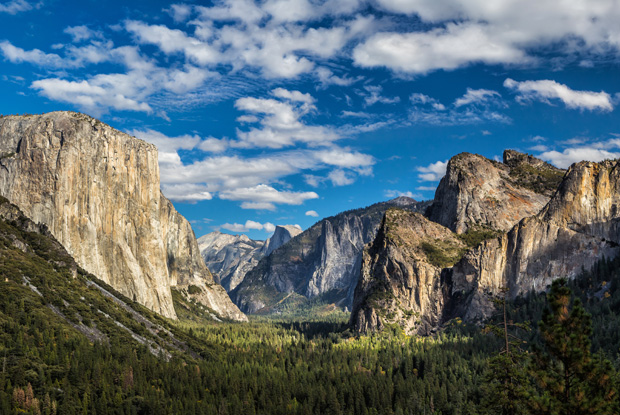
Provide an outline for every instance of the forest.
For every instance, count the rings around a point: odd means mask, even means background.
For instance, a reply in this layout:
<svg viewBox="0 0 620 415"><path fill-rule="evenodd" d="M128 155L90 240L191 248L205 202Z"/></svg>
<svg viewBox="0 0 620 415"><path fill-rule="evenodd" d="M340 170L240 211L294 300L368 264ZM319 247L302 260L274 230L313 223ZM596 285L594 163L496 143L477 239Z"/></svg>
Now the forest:
<svg viewBox="0 0 620 415"><path fill-rule="evenodd" d="M200 307L174 296L180 321L166 321L81 270L71 276L69 257L42 233L27 231L18 222L0 222L0 275L0 414L419 414L553 414L620 413L618 396L620 283L620 259L604 260L569 283L561 279L545 294L533 294L507 303L498 297L498 317L483 326L468 325L457 319L448 322L436 335L429 337L404 336L397 327L371 336L355 336L347 326L347 314L336 311L303 316L256 317L249 323L213 322ZM23 240L31 249L16 249L15 239ZM102 287L123 303L102 295Z"/></svg>

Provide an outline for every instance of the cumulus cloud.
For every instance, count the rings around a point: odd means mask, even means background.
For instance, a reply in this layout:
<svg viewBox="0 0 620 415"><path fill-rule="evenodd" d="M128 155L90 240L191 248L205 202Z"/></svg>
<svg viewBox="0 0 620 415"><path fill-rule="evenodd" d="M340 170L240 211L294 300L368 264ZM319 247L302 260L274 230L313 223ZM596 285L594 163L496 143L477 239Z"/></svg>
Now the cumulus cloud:
<svg viewBox="0 0 620 415"><path fill-rule="evenodd" d="M312 210L310 210L305 213L306 216L315 217L319 217L319 215L316 211Z"/></svg>
<svg viewBox="0 0 620 415"><path fill-rule="evenodd" d="M501 38L493 38L481 25L466 23L450 23L444 27L436 28L426 32L415 32L407 33L389 32L379 33L370 37L354 49L353 54L354 63L362 67L386 67L399 72L418 74L424 74L438 69L451 70L475 63L496 64L509 64L522 63L528 60L524 52L515 46L507 42L502 42Z"/></svg>
<svg viewBox="0 0 620 415"><path fill-rule="evenodd" d="M559 100L565 104L567 108L593 111L594 110L609 111L613 110L612 98L609 94L603 91L599 92L585 91L576 91L563 84L558 83L552 80L527 81L519 82L509 78L504 81L505 87L518 93L517 100L521 102L536 101L551 104L551 100Z"/></svg>
<svg viewBox="0 0 620 415"><path fill-rule="evenodd" d="M343 186L348 185L354 183L355 179L353 178L343 170L338 169L331 171L328 175L329 180L331 181L334 186Z"/></svg>
<svg viewBox="0 0 620 415"><path fill-rule="evenodd" d="M245 188L239 188L220 192L219 197L226 200L243 201L241 207L245 209L256 209L275 210L275 203L293 205L300 205L306 200L318 198L318 195L314 192L303 192L281 191L267 185L262 184L253 187Z"/></svg>
<svg viewBox="0 0 620 415"><path fill-rule="evenodd" d="M330 143L340 138L336 131L328 127L308 125L301 121L302 117L315 110L314 99L311 95L302 93L298 91L291 91L281 88L277 88L271 92L275 97L281 99L245 97L237 100L234 106L239 110L250 113L250 116L242 117L241 121L258 123L260 127L253 127L246 131L238 130L237 134L239 141L233 145L240 147L263 147L275 149L294 145L296 143L303 143L313 145L318 145Z"/></svg>
<svg viewBox="0 0 620 415"><path fill-rule="evenodd" d="M233 232L242 233L247 232L251 230L263 230L268 233L274 232L276 226L269 222L263 223L258 222L250 220L246 220L245 224L233 223L225 223L219 227Z"/></svg>
<svg viewBox="0 0 620 415"><path fill-rule="evenodd" d="M4 41L0 42L0 49L6 59L13 63L20 63L25 62L48 67L59 68L67 66L64 60L58 54L49 54L37 49L27 51L21 48L15 46L8 41Z"/></svg>
<svg viewBox="0 0 620 415"><path fill-rule="evenodd" d="M420 166L415 169L419 172L418 177L419 181L439 181L445 174L447 166L447 161L438 161L427 166Z"/></svg>
<svg viewBox="0 0 620 415"><path fill-rule="evenodd" d="M608 159L615 159L620 158L620 139L609 139L611 140L589 143L591 144L567 148L562 151L552 150L542 152L537 157L547 161L561 168L567 168L572 164L583 160L596 162Z"/></svg>
<svg viewBox="0 0 620 415"><path fill-rule="evenodd" d="M212 200L212 194L206 190L206 186L198 184L188 183L184 183L180 184L162 184L162 191L166 197L174 201L187 202L192 203L204 200Z"/></svg>

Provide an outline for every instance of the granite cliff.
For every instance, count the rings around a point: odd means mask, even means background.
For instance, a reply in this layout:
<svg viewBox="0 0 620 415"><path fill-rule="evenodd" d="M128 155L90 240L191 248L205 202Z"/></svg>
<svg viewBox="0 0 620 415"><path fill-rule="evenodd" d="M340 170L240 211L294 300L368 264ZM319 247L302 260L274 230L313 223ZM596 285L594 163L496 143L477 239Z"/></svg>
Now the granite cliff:
<svg viewBox="0 0 620 415"><path fill-rule="evenodd" d="M7 116L0 119L0 194L15 204L34 222L45 224L53 235L75 259L79 265L130 298L167 317L176 318L170 289L174 286L185 292L192 291L196 298L222 317L241 320L246 318L230 300L222 287L216 284L201 258L196 240L189 224L160 192L157 153L156 147L114 129L86 115L70 112L55 112L41 115ZM199 289L188 290L191 285Z"/></svg>
<svg viewBox="0 0 620 415"><path fill-rule="evenodd" d="M364 245L373 240L386 210L391 207L398 206L405 209L422 211L428 207L427 203L417 202L409 198L401 197L387 202L378 203L366 208L347 211L332 217L325 218L260 260L256 267L247 273L243 281L230 293L233 300L244 312L254 313L258 311L277 312L277 304L291 295L296 294L308 298L327 296L340 307L351 307L353 294L359 275L363 249Z"/></svg>
<svg viewBox="0 0 620 415"><path fill-rule="evenodd" d="M261 258L268 255L295 236L302 232L300 228L290 225L277 225L272 236L265 241L253 240L243 234L239 235L233 235L222 233L218 231L212 232L203 236L198 239L199 248L202 256L208 268L214 275L217 281L228 291L233 290L243 279L246 273L256 266Z"/></svg>
<svg viewBox="0 0 620 415"><path fill-rule="evenodd" d="M619 253L620 231L620 161L583 162L573 165L566 173L530 156L508 150L504 155L505 164L501 166L480 156L458 155L450 161L447 174L437 190L429 217L458 232L454 235L470 246L459 253L463 257L434 271L429 281L427 267L422 268L423 258L412 254L412 247L419 246L429 227L419 217L414 221L405 215L385 216L384 227L376 241L366 247L360 281L356 293L351 322L357 330L362 332L380 329L387 324L397 324L409 332L427 333L448 319L458 317L471 321L479 321L488 317L494 308L489 296L507 286L511 297L546 289L554 278L575 277L583 268L587 269L604 256L613 257ZM490 204L486 203L485 194L479 189L485 189L496 198L503 193L509 197ZM398 236L400 243L386 243L378 239L387 232ZM371 303L367 298L388 298L389 302ZM376 264L399 264L392 271ZM540 207L541 199L534 195L545 196L547 202ZM505 229L511 221L516 222L505 232L495 231ZM393 304L408 305L399 311ZM414 326L410 315L414 315L418 324ZM526 215L538 206L540 211ZM372 280L388 282L368 284ZM442 239L450 239L447 233Z"/></svg>
<svg viewBox="0 0 620 415"><path fill-rule="evenodd" d="M446 174L440 182L432 205L428 213L429 219L443 225L460 234L472 229L487 228L503 231L507 231L523 218L536 214L547 202L564 174L564 171L521 153L508 150L504 153L504 163L496 162L475 154L463 153L453 157L448 163Z"/></svg>
<svg viewBox="0 0 620 415"><path fill-rule="evenodd" d="M389 209L385 215L376 238L364 249L360 277L355 292L352 314L352 322L355 330L364 333L396 324L404 330L406 334L429 334L441 321L446 296L444 292L445 282L442 276L442 269L453 264L460 259L466 244L448 229L429 220L420 214L396 209Z"/></svg>

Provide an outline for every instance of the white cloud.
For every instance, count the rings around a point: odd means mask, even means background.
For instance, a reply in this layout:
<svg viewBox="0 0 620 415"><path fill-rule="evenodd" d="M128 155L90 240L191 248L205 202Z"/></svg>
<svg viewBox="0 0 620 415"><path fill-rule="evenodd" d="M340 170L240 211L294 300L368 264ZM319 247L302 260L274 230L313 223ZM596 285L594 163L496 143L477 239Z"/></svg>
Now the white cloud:
<svg viewBox="0 0 620 415"><path fill-rule="evenodd" d="M365 106L370 106L376 104L374 103L392 104L400 102L400 97L396 96L392 97L388 97L382 96L383 87L379 85L375 86L371 85L365 85L364 88L365 91L359 91L359 95L363 97L364 99Z"/></svg>
<svg viewBox="0 0 620 415"><path fill-rule="evenodd" d="M424 74L438 69L451 70L475 63L496 64L522 64L528 60L524 52L515 46L491 35L481 25L468 23L449 23L443 28L436 28L426 32L396 33L386 32L375 34L354 48L353 55L354 63L363 67L385 67L400 72L416 74Z"/></svg>
<svg viewBox="0 0 620 415"><path fill-rule="evenodd" d="M233 232L241 233L246 232L252 230L263 230L268 233L274 232L276 226L269 222L263 223L258 222L250 220L246 220L245 224L233 223L225 223L219 227Z"/></svg>
<svg viewBox="0 0 620 415"><path fill-rule="evenodd" d="M482 89L477 89L467 88L466 94L454 101L454 106L458 107L466 105L486 103L491 100L495 100L502 97L497 91Z"/></svg>
<svg viewBox="0 0 620 415"><path fill-rule="evenodd" d="M438 161L427 166L420 166L415 169L419 172L418 177L419 181L439 181L445 174L447 166L447 162Z"/></svg>
<svg viewBox="0 0 620 415"><path fill-rule="evenodd" d="M334 186L343 186L351 184L355 182L355 179L353 178L343 170L338 169L331 171L328 175L329 180L331 181Z"/></svg>
<svg viewBox="0 0 620 415"><path fill-rule="evenodd" d="M318 198L318 195L314 192L302 192L280 191L268 185L261 184L253 187L232 189L223 191L219 193L219 197L226 200L243 201L242 208L253 209L260 209L275 210L275 203L293 205L300 205L307 200Z"/></svg>
<svg viewBox="0 0 620 415"><path fill-rule="evenodd" d="M360 76L353 78L347 77L346 75L340 76L335 75L332 71L327 68L323 67L317 67L314 72L320 83L320 88L326 88L331 85L342 86L349 86L363 79L364 78Z"/></svg>
<svg viewBox="0 0 620 415"><path fill-rule="evenodd" d="M194 64L203 66L210 64L216 64L221 62L221 57L219 51L212 46L196 38L191 37L182 31L177 29L170 29L163 25L150 25L137 21L129 20L125 22L125 29L134 35L137 41L142 44L153 44L157 46L164 52L168 54L177 53L183 53L187 60Z"/></svg>
<svg viewBox="0 0 620 415"><path fill-rule="evenodd" d="M319 217L319 215L316 211L312 210L310 210L305 213L306 216L315 217Z"/></svg>
<svg viewBox="0 0 620 415"><path fill-rule="evenodd" d="M102 108L113 108L117 110L125 110L145 112L149 112L153 109L146 103L137 101L122 94L110 94L108 86L113 83L113 79L119 79L125 76L123 75L111 76L104 78L97 78L90 82L85 80L79 81L68 81L60 79L45 79L32 82L31 88L39 90L42 95L48 98L58 101L71 103L97 114L101 113Z"/></svg>
<svg viewBox="0 0 620 415"><path fill-rule="evenodd" d="M172 17L175 22L178 23L186 21L192 13L192 9L190 5L184 4L172 4L167 11Z"/></svg>
<svg viewBox="0 0 620 415"><path fill-rule="evenodd" d="M607 159L615 159L620 157L620 152L611 152L607 150L592 146L590 147L581 147L565 149L563 152L555 151L547 151L540 154L536 157L548 161L558 167L563 168L567 168L572 164L584 160L597 162Z"/></svg>
<svg viewBox="0 0 620 415"><path fill-rule="evenodd" d="M603 91L599 92L585 91L576 91L563 84L558 83L552 80L526 81L518 82L509 78L504 81L505 87L518 93L517 99L521 102L534 101L538 101L551 104L550 100L557 99L563 102L567 108L585 110L596 110L609 111L613 110L612 98L609 94Z"/></svg>
<svg viewBox="0 0 620 415"><path fill-rule="evenodd" d="M162 192L169 200L184 202L197 202L203 200L212 200L212 194L206 190L206 186L198 184L188 183L184 183L182 184L162 184Z"/></svg>
<svg viewBox="0 0 620 415"><path fill-rule="evenodd" d="M427 95L419 93L412 93L409 98L411 103L415 105L430 105L434 110L441 111L445 110L446 108L445 106L435 99Z"/></svg>
<svg viewBox="0 0 620 415"><path fill-rule="evenodd" d="M188 134L176 137L169 137L160 132L151 129L139 130L134 129L128 132L131 135L148 142L156 145L160 153L176 153L177 151L182 149L189 150L193 149L201 143L201 138L197 135L188 135Z"/></svg>
<svg viewBox="0 0 620 415"><path fill-rule="evenodd" d="M76 26L68 27L64 29L64 33L69 34L72 38L73 42L80 42L91 39L95 38L96 39L103 39L103 34L99 31L95 31L91 29L85 25Z"/></svg>
<svg viewBox="0 0 620 415"><path fill-rule="evenodd" d="M6 13L14 15L20 12L32 10L33 6L28 2L24 0L13 0L6 3L0 5L0 13Z"/></svg>
<svg viewBox="0 0 620 415"><path fill-rule="evenodd" d="M314 98L308 94L304 94L298 91L289 91L282 88L272 91L273 95L286 101L248 97L241 98L236 101L235 106L239 110L249 112L253 116L241 118L241 121L258 122L261 126L251 128L247 131L237 130L239 141L233 144L238 147L263 147L275 149L294 145L296 143L304 143L312 145L318 145L330 143L341 137L331 128L323 126L311 126L302 122L301 118L316 108L313 104Z"/></svg>
<svg viewBox="0 0 620 415"><path fill-rule="evenodd" d="M436 190L436 186L419 186L415 188L417 189L415 190L424 191L434 191Z"/></svg>
<svg viewBox="0 0 620 415"><path fill-rule="evenodd" d="M283 88L277 88L272 91L273 95L279 98L284 99L291 101L304 103L310 105L312 105L316 100L308 93L302 93L299 91L290 91Z"/></svg>
<svg viewBox="0 0 620 415"><path fill-rule="evenodd" d="M0 49L6 59L13 63L20 63L25 62L52 68L59 68L67 66L62 58L56 54L48 54L38 49L35 49L28 51L13 45L8 41L2 41L0 44Z"/></svg>
<svg viewBox="0 0 620 415"><path fill-rule="evenodd" d="M353 151L347 148L339 148L336 147L324 150L319 150L312 152L312 157L324 164L344 168L350 168L359 170L374 165L375 161L373 156Z"/></svg>

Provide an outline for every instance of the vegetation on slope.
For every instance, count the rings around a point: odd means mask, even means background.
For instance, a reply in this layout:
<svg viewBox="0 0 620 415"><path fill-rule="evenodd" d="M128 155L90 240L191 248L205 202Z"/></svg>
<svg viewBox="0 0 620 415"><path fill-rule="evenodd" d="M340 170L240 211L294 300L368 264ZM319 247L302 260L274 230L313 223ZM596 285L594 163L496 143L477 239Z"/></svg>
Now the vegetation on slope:
<svg viewBox="0 0 620 415"><path fill-rule="evenodd" d="M243 324L213 322L205 309L187 302L185 312L176 311L184 321L175 327L82 272L73 277L71 262L53 240L39 233L26 231L20 223L0 222L0 412L4 414L326 414L405 414L410 413L477 414L488 413L483 403L488 357L500 348L500 341L456 320L441 333L431 338L404 337L397 328L372 337L352 337L342 320L330 316L331 322L294 322L262 320ZM618 348L620 344L620 259L604 261L569 285L593 316L592 351L603 355L619 364ZM508 319L539 321L546 303L545 295L532 295L527 299L519 299L510 306ZM135 315L101 292L105 289L148 320L142 324ZM140 336L160 346L160 354L135 339ZM101 339L90 337L82 326L95 329L102 333ZM537 329L526 340L530 344L542 343ZM157 335L149 331L149 324L156 324L163 329ZM178 349L172 346L174 340L183 341ZM49 305L55 305L62 315L53 312Z"/></svg>

